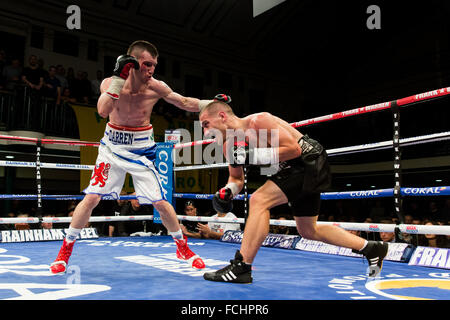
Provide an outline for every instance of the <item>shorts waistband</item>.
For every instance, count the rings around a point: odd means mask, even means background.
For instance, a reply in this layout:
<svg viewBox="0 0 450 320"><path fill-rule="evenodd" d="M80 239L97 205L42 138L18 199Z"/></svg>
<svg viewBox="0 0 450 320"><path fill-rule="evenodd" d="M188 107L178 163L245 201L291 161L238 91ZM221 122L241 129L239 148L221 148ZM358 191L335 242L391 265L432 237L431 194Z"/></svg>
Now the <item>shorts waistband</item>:
<svg viewBox="0 0 450 320"><path fill-rule="evenodd" d="M106 124L113 129L115 130L126 131L144 131L152 129L152 125L150 125L142 127L129 127L116 125L109 122Z"/></svg>
<svg viewBox="0 0 450 320"><path fill-rule="evenodd" d="M151 125L143 127L129 127L119 126L109 123L108 123L106 127L105 134L104 138L101 140L105 143L110 143L116 145L141 146L143 145L148 146L148 144L154 144L153 129Z"/></svg>

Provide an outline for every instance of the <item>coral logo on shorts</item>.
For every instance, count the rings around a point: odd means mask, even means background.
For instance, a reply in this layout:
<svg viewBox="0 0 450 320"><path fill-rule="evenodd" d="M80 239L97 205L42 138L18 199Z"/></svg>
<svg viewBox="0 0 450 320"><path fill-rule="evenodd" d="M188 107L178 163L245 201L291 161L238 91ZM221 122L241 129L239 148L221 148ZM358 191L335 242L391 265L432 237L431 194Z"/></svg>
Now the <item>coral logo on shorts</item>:
<svg viewBox="0 0 450 320"><path fill-rule="evenodd" d="M103 162L99 164L94 168L93 176L90 179L95 181L92 184L92 186L99 185L99 187L104 187L105 183L108 178L109 170L111 166L109 163L105 163Z"/></svg>

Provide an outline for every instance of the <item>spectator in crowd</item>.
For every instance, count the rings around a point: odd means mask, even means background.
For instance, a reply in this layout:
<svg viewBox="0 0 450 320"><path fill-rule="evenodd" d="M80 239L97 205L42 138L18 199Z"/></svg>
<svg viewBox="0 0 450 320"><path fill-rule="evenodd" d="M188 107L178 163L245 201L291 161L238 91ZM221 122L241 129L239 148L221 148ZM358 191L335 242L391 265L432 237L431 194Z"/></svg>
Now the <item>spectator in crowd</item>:
<svg viewBox="0 0 450 320"><path fill-rule="evenodd" d="M46 95L47 97L55 99L57 105L61 104L61 86L60 82L56 77L56 67L54 66L50 66L47 78L45 78Z"/></svg>
<svg viewBox="0 0 450 320"><path fill-rule="evenodd" d="M73 215L73 211L75 210L76 205L76 201L72 200L68 202L67 209L67 215L71 217Z"/></svg>
<svg viewBox="0 0 450 320"><path fill-rule="evenodd" d="M410 243L412 243L413 239L412 235L408 233L401 233L401 235L405 242ZM413 216L409 214L405 214L407 215L404 215L404 224L413 224Z"/></svg>
<svg viewBox="0 0 450 320"><path fill-rule="evenodd" d="M67 74L66 79L68 83L68 86L70 89L72 93L74 91L73 86L74 88L76 78L75 77L75 72L72 66L67 69Z"/></svg>
<svg viewBox="0 0 450 320"><path fill-rule="evenodd" d="M141 205L137 199L131 199L124 204L127 208L124 214L130 216L143 215L152 215L151 208L147 205ZM127 234L129 235L134 233L143 231L146 232L147 226L147 221L128 221L124 224L125 228ZM135 195L135 192L128 194L131 195Z"/></svg>
<svg viewBox="0 0 450 320"><path fill-rule="evenodd" d="M44 64L45 66L44 60L42 58L38 58L37 63L42 75L44 79L48 77L48 71L46 70Z"/></svg>
<svg viewBox="0 0 450 320"><path fill-rule="evenodd" d="M270 226L271 230L270 232L276 234L290 235L291 234L295 235L298 233L295 231L293 231L291 227L279 225L272 225ZM281 221L285 221L287 220L286 216L282 215L278 216L277 220Z"/></svg>
<svg viewBox="0 0 450 320"><path fill-rule="evenodd" d="M5 82L4 87L6 90L10 90L13 91L17 85L21 83L21 76L23 71L20 60L17 58L13 58L10 65L5 66L3 69L3 77Z"/></svg>
<svg viewBox="0 0 450 320"><path fill-rule="evenodd" d="M30 230L30 225L27 223L15 223L14 226L16 230ZM20 214L16 216L18 217L16 218L25 218L30 216L27 214Z"/></svg>
<svg viewBox="0 0 450 320"><path fill-rule="evenodd" d="M125 230L125 225L124 221L117 221L115 222L111 222L107 223L108 229L108 235L109 237L118 236L126 236L128 235ZM114 213L114 216L123 216L127 215L128 207L127 202L128 204L128 200L123 200L119 199L115 201L113 209ZM122 190L120 195L122 196L127 194L125 190Z"/></svg>
<svg viewBox="0 0 450 320"><path fill-rule="evenodd" d="M96 79L92 80L91 81L91 85L92 97L93 99L97 99L100 95L101 94L100 90L100 86L103 79L103 72L100 70L98 70L96 74Z"/></svg>
<svg viewBox="0 0 450 320"><path fill-rule="evenodd" d="M62 102L75 103L77 101L75 97L73 97L69 88L64 88L62 92L61 99Z"/></svg>
<svg viewBox="0 0 450 320"><path fill-rule="evenodd" d="M426 235L421 235L422 237L422 241L418 240L423 243L421 245L430 247L445 248L449 248L449 245L447 237L443 235L429 234L424 234ZM424 220L424 225L432 226L433 225L439 225L439 224L431 220Z"/></svg>
<svg viewBox="0 0 450 320"><path fill-rule="evenodd" d="M195 238L201 238L202 236L198 229L197 228L197 224L199 224L195 221L191 221L183 220L180 226L184 235L188 237ZM197 216L197 209L195 205L192 201L188 201L186 202L185 203L184 210L184 214L188 216Z"/></svg>
<svg viewBox="0 0 450 320"><path fill-rule="evenodd" d="M361 233L361 237L362 237L368 240L379 240L379 236L378 232L373 232L367 231L369 232L364 231L362 232ZM367 217L363 222L364 223L370 224L374 223L373 219L371 217Z"/></svg>
<svg viewBox="0 0 450 320"><path fill-rule="evenodd" d="M208 222L207 224L197 223L197 230L199 231L202 238L216 239L220 239L225 232L225 231L232 230L240 231L240 224L236 223L214 222ZM224 213L218 212L211 217L224 218L238 218L231 212Z"/></svg>
<svg viewBox="0 0 450 320"><path fill-rule="evenodd" d="M37 62L38 62L37 56L33 55L30 55L29 60L29 66L24 68L22 77L22 81L30 88L36 92L40 92L44 84L44 76Z"/></svg>
<svg viewBox="0 0 450 320"><path fill-rule="evenodd" d="M404 216L404 224L412 224L413 220L413 216L411 214L407 214L405 215Z"/></svg>
<svg viewBox="0 0 450 320"><path fill-rule="evenodd" d="M395 239L395 233L393 232L380 232L379 235L381 240L385 242L396 242ZM392 220L387 219L383 219L379 222L382 224L392 224Z"/></svg>
<svg viewBox="0 0 450 320"><path fill-rule="evenodd" d="M77 102L84 103L89 103L89 101L91 94L91 84L89 80L87 78L87 73L82 71L78 71L77 73L77 77L74 79L72 88L71 88L73 96L77 99Z"/></svg>
<svg viewBox="0 0 450 320"><path fill-rule="evenodd" d="M43 229L52 229L53 227L53 223L51 222L42 222L41 225ZM45 218L51 218L55 217L55 215L49 214L42 216Z"/></svg>
<svg viewBox="0 0 450 320"><path fill-rule="evenodd" d="M61 65L60 64L56 66L56 73L55 77L60 81L61 89L62 92L64 89L69 87L68 81L66 77L66 72L65 68Z"/></svg>

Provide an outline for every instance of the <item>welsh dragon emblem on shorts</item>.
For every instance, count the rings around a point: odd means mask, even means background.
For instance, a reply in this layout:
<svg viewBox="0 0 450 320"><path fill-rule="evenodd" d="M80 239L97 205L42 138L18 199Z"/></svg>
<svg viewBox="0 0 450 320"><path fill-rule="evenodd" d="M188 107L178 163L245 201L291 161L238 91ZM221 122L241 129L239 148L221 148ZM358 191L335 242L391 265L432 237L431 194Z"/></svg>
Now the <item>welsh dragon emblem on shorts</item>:
<svg viewBox="0 0 450 320"><path fill-rule="evenodd" d="M92 186L99 184L99 187L104 187L105 183L108 178L109 170L111 166L109 163L105 163L103 162L99 164L94 168L93 176L90 179L95 181L92 184Z"/></svg>

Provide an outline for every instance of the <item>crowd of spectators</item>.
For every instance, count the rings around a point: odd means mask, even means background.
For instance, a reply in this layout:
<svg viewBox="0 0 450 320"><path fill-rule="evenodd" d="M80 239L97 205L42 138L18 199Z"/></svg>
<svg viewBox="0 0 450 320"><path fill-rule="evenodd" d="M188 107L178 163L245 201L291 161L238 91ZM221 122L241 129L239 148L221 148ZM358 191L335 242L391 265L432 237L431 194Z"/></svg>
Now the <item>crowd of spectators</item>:
<svg viewBox="0 0 450 320"><path fill-rule="evenodd" d="M0 91L9 92L19 91L21 96L25 96L30 97L32 105L41 103L42 98L54 100L57 105L66 102L86 104L95 106L100 95L100 87L101 83L104 78L104 74L102 70L97 70L96 75L89 75L88 72L81 69L77 70L71 66L66 66L59 64L46 63L44 59L33 54L28 57L25 62L17 57L9 57L5 51L0 49ZM194 119L195 114L176 108L163 100L159 100L154 108L154 114L160 115L170 121L175 118L182 119ZM34 111L40 109L36 107Z"/></svg>
<svg viewBox="0 0 450 320"><path fill-rule="evenodd" d="M100 93L100 85L103 78L103 72L99 69L94 78L90 79L87 71L79 70L75 71L74 67L66 67L60 64L52 64L46 65L44 60L33 54L28 57L26 65L18 57L12 57L7 60L7 55L4 50L0 50L0 89L6 91L13 91L19 89L28 88L30 93L33 97L43 97L55 99L57 104L66 101L82 103L86 104L95 103Z"/></svg>

